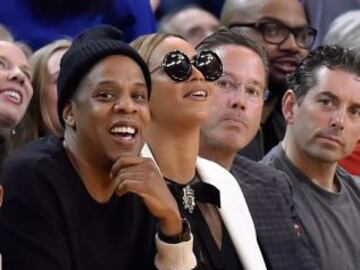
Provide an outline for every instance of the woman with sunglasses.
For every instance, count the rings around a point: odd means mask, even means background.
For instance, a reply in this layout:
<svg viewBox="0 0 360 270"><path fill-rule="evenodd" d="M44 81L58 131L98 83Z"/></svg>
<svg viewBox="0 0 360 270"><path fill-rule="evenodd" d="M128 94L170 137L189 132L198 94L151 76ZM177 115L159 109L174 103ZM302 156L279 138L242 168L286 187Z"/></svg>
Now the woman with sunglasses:
<svg viewBox="0 0 360 270"><path fill-rule="evenodd" d="M235 179L224 169L215 163L198 157L200 128L207 115L213 89L212 82L219 78L222 73L222 63L216 54L210 51L203 51L196 55L195 49L181 37L171 34L161 33L143 36L132 42L132 46L137 49L148 65L152 75L152 95L150 101L151 121L145 133L146 145L143 150L143 155L154 158L164 178L177 201L183 218L190 223L194 241L194 252L197 258L197 269L236 269L257 270L266 269L260 250L257 243L252 219L240 188ZM177 242L176 237L159 236L169 242ZM131 182L127 187L131 191Z"/></svg>

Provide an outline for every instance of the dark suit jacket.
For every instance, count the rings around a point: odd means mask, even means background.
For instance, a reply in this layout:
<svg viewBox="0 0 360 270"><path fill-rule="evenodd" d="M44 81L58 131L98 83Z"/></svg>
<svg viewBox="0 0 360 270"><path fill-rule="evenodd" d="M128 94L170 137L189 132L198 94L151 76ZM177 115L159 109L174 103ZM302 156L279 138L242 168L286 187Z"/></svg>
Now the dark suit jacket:
<svg viewBox="0 0 360 270"><path fill-rule="evenodd" d="M318 269L318 263L316 259L313 255L313 249L302 229L302 225L294 210L291 198L292 195L290 183L285 174L281 172L243 157L237 156L232 167L231 171L239 183L245 197L255 225L259 244L268 268L272 270L314 270Z"/></svg>

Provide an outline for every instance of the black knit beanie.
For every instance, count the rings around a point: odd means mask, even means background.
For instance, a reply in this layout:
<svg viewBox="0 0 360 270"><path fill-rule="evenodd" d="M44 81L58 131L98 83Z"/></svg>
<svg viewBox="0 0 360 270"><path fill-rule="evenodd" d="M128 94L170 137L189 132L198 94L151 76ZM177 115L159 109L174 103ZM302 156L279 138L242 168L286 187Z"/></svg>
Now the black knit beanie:
<svg viewBox="0 0 360 270"><path fill-rule="evenodd" d="M71 46L62 58L60 65L60 70L57 84L58 92L58 116L61 124L65 126L62 116L63 109L66 101L72 97L76 90L81 80L97 62L106 57L112 55L125 55L133 59L140 67L143 73L146 82L149 98L151 91L151 77L147 65L136 51L122 40L122 32L113 26L107 25L101 25L86 30L74 39Z"/></svg>

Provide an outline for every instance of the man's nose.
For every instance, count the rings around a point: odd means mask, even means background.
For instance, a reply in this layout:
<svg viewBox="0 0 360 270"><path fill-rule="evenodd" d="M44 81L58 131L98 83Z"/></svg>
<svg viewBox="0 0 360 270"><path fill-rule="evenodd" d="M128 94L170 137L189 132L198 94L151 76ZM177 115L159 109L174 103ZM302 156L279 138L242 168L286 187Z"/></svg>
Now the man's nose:
<svg viewBox="0 0 360 270"><path fill-rule="evenodd" d="M231 96L230 97L230 103L232 108L240 108L241 110L245 110L246 106L247 98L245 92L245 90L243 86L238 86L236 90L237 91L233 91Z"/></svg>
<svg viewBox="0 0 360 270"><path fill-rule="evenodd" d="M344 128L346 114L346 110L344 109L337 109L333 114L331 121L331 126L337 129L343 130Z"/></svg>
<svg viewBox="0 0 360 270"><path fill-rule="evenodd" d="M121 97L120 99L115 102L113 108L115 112L129 113L133 113L137 111L137 107L131 97Z"/></svg>
<svg viewBox="0 0 360 270"><path fill-rule="evenodd" d="M295 52L299 51L300 47L298 45L296 41L296 38L294 34L290 32L289 35L279 46L280 49L289 51L294 52Z"/></svg>

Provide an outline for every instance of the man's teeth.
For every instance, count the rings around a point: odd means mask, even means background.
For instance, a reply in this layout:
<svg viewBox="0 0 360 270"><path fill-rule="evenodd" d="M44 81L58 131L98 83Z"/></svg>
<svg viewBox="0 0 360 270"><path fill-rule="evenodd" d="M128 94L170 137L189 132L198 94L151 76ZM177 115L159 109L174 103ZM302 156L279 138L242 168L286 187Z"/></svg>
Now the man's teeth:
<svg viewBox="0 0 360 270"><path fill-rule="evenodd" d="M15 91L7 90L3 92L4 94L11 97L20 102L21 101L21 97L19 93Z"/></svg>
<svg viewBox="0 0 360 270"><path fill-rule="evenodd" d="M126 133L132 135L136 134L135 133L135 129L131 127L127 127L123 126L125 127L115 127L111 129L111 132L114 133Z"/></svg>
<svg viewBox="0 0 360 270"><path fill-rule="evenodd" d="M207 95L205 91L204 91L198 90L200 91L197 91L193 93L192 92L192 96L197 96L206 97Z"/></svg>

